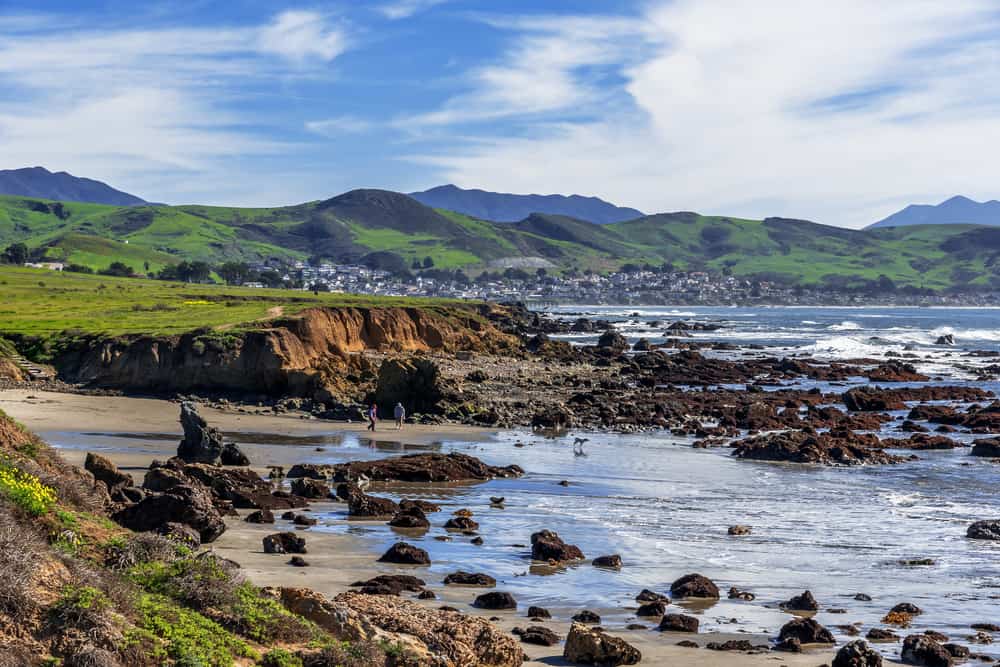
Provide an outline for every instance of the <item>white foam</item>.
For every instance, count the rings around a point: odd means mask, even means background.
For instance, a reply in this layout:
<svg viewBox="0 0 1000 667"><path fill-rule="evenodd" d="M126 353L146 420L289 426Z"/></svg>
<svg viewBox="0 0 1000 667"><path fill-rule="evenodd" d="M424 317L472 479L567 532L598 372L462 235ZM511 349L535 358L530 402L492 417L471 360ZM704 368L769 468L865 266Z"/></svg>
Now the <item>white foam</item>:
<svg viewBox="0 0 1000 667"><path fill-rule="evenodd" d="M834 324L827 327L829 330L836 331L850 331L859 330L863 327L856 322L850 321L845 320L838 324Z"/></svg>

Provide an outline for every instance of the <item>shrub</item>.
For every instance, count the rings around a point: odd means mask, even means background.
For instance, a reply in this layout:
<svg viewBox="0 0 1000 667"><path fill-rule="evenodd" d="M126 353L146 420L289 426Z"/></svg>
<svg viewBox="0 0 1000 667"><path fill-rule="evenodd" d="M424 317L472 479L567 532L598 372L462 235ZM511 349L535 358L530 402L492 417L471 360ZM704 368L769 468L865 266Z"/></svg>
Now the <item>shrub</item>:
<svg viewBox="0 0 1000 667"><path fill-rule="evenodd" d="M231 610L234 616L233 630L262 644L303 642L311 640L322 640L325 636L316 626L301 617L290 612L276 600L265 596L253 584L245 583L237 589L237 601Z"/></svg>
<svg viewBox="0 0 1000 667"><path fill-rule="evenodd" d="M11 616L24 616L34 610L37 604L31 590L34 572L42 556L43 544L39 536L14 518L5 507L0 506L0 580L0 610L8 612Z"/></svg>
<svg viewBox="0 0 1000 667"><path fill-rule="evenodd" d="M165 537L150 533L140 533L128 536L117 536L104 545L105 553L105 565L115 570L127 570L136 566L157 561L171 562L189 554L189 549Z"/></svg>
<svg viewBox="0 0 1000 667"><path fill-rule="evenodd" d="M286 649L273 649L263 656L262 660L259 663L261 667L303 667L303 662L299 657Z"/></svg>
<svg viewBox="0 0 1000 667"><path fill-rule="evenodd" d="M243 584L243 578L234 564L206 552L198 556L179 559L172 562L154 561L139 564L129 570L129 578L147 592L169 596L200 610L229 607L238 602L238 590Z"/></svg>
<svg viewBox="0 0 1000 667"><path fill-rule="evenodd" d="M50 510L57 500L55 489L42 483L39 478L22 470L9 460L0 460L0 492L23 511L28 514L36 517L46 513Z"/></svg>
<svg viewBox="0 0 1000 667"><path fill-rule="evenodd" d="M230 667L238 657L258 659L259 655L245 642L231 634L218 624L193 611L180 606L161 595L144 594L137 603L140 617L137 624L142 631L162 640L161 651L167 657L179 662L183 659L187 665L200 664L210 667Z"/></svg>

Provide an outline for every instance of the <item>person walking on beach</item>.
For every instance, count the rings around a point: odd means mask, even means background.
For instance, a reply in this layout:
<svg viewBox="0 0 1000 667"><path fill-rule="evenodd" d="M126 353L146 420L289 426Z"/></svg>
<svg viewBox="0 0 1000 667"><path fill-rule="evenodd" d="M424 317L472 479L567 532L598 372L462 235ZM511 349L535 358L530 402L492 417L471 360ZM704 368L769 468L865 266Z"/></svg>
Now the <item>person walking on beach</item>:
<svg viewBox="0 0 1000 667"><path fill-rule="evenodd" d="M373 403L368 410L367 415L369 422L367 430L374 432L376 427L377 415L377 407L375 403Z"/></svg>
<svg viewBox="0 0 1000 667"><path fill-rule="evenodd" d="M397 430L400 430L402 427L406 412L404 407L401 402L397 402L397 403L394 409L394 414L396 425Z"/></svg>

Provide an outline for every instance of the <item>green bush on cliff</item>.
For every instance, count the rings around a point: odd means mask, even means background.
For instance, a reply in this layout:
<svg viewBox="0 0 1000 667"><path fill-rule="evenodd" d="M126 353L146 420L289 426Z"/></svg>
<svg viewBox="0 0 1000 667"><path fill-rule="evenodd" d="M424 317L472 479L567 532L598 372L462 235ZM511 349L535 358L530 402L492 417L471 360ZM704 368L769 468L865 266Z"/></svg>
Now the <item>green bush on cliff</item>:
<svg viewBox="0 0 1000 667"><path fill-rule="evenodd" d="M56 502L57 496L54 489L42 483L39 478L20 469L12 460L0 458L0 492L24 512L32 516L37 517L48 512Z"/></svg>
<svg viewBox="0 0 1000 667"><path fill-rule="evenodd" d="M161 640L152 657L159 658L170 658L177 661L186 660L189 665L195 660L208 667L231 667L237 658L259 659L259 655L249 644L228 631L217 623L194 611L181 606L164 595L146 594L140 596L137 606L139 617L136 625L142 633L131 633L131 641L141 641L146 634Z"/></svg>

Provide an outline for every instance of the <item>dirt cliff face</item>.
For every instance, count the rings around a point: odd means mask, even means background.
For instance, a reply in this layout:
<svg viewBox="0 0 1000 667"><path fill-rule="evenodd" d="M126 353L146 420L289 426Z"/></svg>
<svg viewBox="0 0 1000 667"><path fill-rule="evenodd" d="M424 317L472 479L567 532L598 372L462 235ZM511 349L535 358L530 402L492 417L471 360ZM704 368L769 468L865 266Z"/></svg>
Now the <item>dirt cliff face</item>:
<svg viewBox="0 0 1000 667"><path fill-rule="evenodd" d="M294 317L271 321L265 327L239 332L197 332L171 337L140 336L109 338L86 338L70 342L54 361L61 379L99 387L156 393L184 392L198 390L276 395L306 396L348 374L365 370L367 364L358 353L368 350L383 352L458 351L500 352L519 348L518 339L501 332L469 308L317 308L307 310Z"/></svg>

